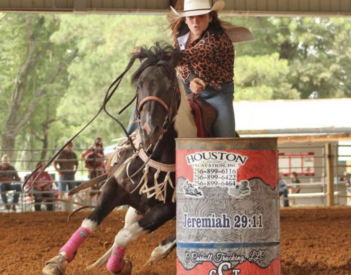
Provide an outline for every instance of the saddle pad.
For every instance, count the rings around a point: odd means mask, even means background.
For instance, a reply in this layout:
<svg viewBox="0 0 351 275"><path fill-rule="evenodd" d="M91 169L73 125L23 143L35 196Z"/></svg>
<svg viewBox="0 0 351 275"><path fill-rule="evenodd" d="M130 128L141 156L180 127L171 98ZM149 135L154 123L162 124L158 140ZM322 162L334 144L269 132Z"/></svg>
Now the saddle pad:
<svg viewBox="0 0 351 275"><path fill-rule="evenodd" d="M193 111L194 117L195 117L195 121L197 128L197 137L202 138L206 137L205 134L205 130L203 124L202 116L200 108L194 101L190 100L188 100L190 106Z"/></svg>

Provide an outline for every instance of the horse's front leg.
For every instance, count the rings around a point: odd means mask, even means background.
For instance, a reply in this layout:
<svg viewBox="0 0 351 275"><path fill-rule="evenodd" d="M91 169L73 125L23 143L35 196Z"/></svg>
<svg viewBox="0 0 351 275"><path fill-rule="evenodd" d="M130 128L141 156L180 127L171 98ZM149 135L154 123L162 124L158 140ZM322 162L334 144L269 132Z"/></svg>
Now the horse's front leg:
<svg viewBox="0 0 351 275"><path fill-rule="evenodd" d="M93 212L86 218L84 220L81 225L77 230L60 250L58 255L48 261L42 271L46 275L64 275L67 264L71 262L74 258L76 254L78 249L83 243L97 228L103 220L116 206L120 205L122 196L117 196L118 193L121 193L121 190L118 186L114 176L108 180L105 186L97 206Z"/></svg>
<svg viewBox="0 0 351 275"><path fill-rule="evenodd" d="M134 207L129 207L125 217L125 223L124 228L125 228L134 223L138 221L143 217L142 215L137 213L136 209L132 208Z"/></svg>

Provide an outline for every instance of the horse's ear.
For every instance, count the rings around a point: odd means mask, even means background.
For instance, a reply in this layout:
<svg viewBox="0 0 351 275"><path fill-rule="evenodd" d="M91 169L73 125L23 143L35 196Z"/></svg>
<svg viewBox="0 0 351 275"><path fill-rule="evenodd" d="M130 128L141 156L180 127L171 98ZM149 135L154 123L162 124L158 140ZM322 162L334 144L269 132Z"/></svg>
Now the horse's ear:
<svg viewBox="0 0 351 275"><path fill-rule="evenodd" d="M180 50L179 48L175 48L173 52L171 58L169 62L170 64L173 68L177 67L178 61L180 57Z"/></svg>

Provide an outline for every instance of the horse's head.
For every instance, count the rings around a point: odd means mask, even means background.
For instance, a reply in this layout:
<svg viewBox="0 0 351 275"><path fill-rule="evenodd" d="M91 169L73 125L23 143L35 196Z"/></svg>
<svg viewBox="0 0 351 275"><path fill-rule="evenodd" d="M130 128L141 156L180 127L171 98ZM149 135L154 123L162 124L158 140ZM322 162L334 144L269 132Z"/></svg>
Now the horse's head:
<svg viewBox="0 0 351 275"><path fill-rule="evenodd" d="M157 44L149 49L141 48L140 52L135 54L134 58L139 58L141 62L140 66L133 76L131 81L136 84L137 92L137 108L136 112L139 123L139 130L141 137L144 150L150 152L163 135L173 123L180 103L180 94L178 82L176 75L175 68L178 57L178 52L173 50L172 46L161 46Z"/></svg>

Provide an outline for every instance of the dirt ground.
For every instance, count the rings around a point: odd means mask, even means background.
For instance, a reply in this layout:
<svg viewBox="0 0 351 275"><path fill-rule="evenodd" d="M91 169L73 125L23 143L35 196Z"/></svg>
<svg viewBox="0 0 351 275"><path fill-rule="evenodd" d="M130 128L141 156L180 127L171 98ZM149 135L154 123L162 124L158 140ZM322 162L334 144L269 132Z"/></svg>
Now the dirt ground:
<svg viewBox="0 0 351 275"><path fill-rule="evenodd" d="M281 257L282 275L334 275L351 274L351 208L342 207L334 208L293 208L281 210ZM53 212L8 214L0 213L0 274L11 275L36 275L40 274L45 261L56 255L60 248L78 227L88 212L79 212L67 223L68 212ZM67 266L66 275L109 275L105 267L89 272L85 271L85 266L97 259L110 247L118 230L123 227L125 211L115 211L106 219L98 230L82 246L79 250L74 261ZM133 275L176 275L175 261L176 255L175 250L165 259L153 266L145 266L151 252L161 240L175 231L175 222L171 221L155 232L138 240L129 247L126 254L133 262Z"/></svg>

